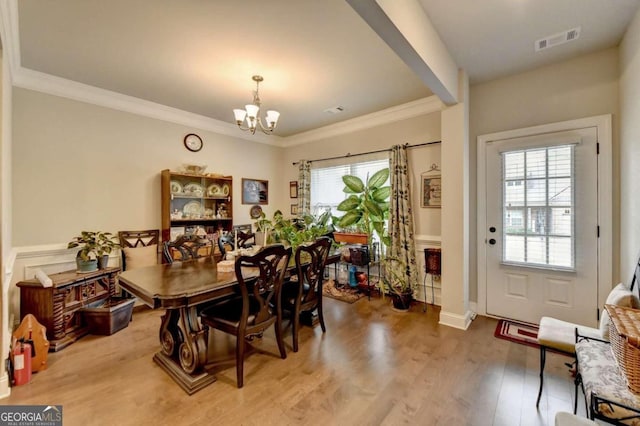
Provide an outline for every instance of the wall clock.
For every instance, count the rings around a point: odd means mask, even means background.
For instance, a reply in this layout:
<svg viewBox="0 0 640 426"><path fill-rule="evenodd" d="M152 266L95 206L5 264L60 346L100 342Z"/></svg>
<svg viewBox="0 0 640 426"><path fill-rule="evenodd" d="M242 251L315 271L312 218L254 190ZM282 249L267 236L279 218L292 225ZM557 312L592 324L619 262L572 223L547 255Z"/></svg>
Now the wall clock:
<svg viewBox="0 0 640 426"><path fill-rule="evenodd" d="M185 147L189 150L193 152L197 152L201 150L203 146L203 142L202 140L198 135L194 133L190 133L185 136L183 140Z"/></svg>

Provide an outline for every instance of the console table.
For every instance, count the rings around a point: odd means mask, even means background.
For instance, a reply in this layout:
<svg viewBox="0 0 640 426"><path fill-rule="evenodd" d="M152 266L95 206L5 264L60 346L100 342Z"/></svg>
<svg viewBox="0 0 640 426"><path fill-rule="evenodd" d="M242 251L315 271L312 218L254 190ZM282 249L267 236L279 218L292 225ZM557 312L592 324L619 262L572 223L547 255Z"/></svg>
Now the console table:
<svg viewBox="0 0 640 426"><path fill-rule="evenodd" d="M34 315L40 323L46 327L46 335L50 343L49 351L55 352L64 348L89 332L88 328L78 310L82 308L116 295L116 277L120 271L120 267L109 267L105 269L86 273L78 273L74 270L50 275L52 282L52 287L45 287L36 279L22 281L16 284L20 289L20 312L21 318L28 314Z"/></svg>

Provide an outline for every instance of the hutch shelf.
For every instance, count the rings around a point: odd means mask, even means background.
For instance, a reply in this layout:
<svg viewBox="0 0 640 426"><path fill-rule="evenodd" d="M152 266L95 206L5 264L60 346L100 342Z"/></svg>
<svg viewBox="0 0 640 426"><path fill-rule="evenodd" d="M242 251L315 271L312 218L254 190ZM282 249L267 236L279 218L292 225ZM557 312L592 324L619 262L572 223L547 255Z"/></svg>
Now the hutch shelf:
<svg viewBox="0 0 640 426"><path fill-rule="evenodd" d="M163 170L161 174L162 242L175 240L179 235L198 232L200 227L211 238L215 232L232 231L232 192L233 188L232 177L212 174L193 174Z"/></svg>

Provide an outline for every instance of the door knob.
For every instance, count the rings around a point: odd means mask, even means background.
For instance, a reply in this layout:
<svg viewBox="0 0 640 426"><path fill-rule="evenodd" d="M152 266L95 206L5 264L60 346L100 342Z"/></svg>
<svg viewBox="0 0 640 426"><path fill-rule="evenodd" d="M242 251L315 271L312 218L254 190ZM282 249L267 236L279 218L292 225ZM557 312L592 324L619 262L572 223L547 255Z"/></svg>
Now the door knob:
<svg viewBox="0 0 640 426"><path fill-rule="evenodd" d="M489 244L491 245L495 245L496 244L496 240L492 238L492 239L489 240Z"/></svg>
<svg viewBox="0 0 640 426"><path fill-rule="evenodd" d="M492 226L492 227L489 228L489 230L491 233L495 233L496 232L496 228Z"/></svg>

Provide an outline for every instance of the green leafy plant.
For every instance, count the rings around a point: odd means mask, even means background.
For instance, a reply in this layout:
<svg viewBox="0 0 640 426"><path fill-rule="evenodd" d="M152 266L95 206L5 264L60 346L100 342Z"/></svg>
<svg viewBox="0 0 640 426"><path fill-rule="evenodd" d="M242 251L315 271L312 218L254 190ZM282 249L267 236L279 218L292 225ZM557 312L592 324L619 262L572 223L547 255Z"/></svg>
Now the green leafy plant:
<svg viewBox="0 0 640 426"><path fill-rule="evenodd" d="M343 216L336 218L338 227L342 229L355 228L356 231L367 233L369 245L373 243L372 238L375 231L383 244L387 246L391 243L386 228L386 222L389 216L389 199L391 191L390 186L383 186L389 177L389 168L383 168L367 179L366 184L358 176L346 175L342 177L345 187L342 191L350 195L338 205L337 210L345 212Z"/></svg>
<svg viewBox="0 0 640 426"><path fill-rule="evenodd" d="M95 259L102 256L110 254L115 248L119 247L119 245L112 233L108 232L92 231L82 231L80 235L75 237L68 243L67 248L69 249L79 247L80 249L78 252L77 256L86 261L91 259Z"/></svg>
<svg viewBox="0 0 640 426"><path fill-rule="evenodd" d="M281 211L277 210L274 214L272 219L267 219L263 212L260 217L255 223L258 232L263 232L267 231L269 234L269 243L282 243L291 247L294 252L300 244L307 242L313 241L317 238L330 232L331 228L330 224L331 216L330 212L326 212L317 217L309 214L305 214L296 219L291 219L285 218Z"/></svg>

